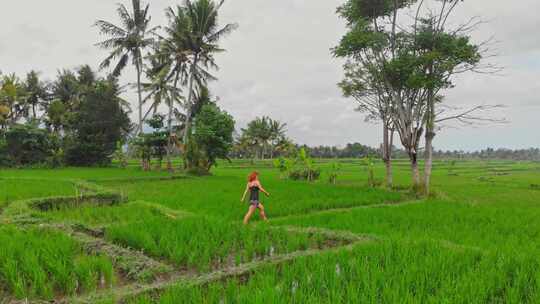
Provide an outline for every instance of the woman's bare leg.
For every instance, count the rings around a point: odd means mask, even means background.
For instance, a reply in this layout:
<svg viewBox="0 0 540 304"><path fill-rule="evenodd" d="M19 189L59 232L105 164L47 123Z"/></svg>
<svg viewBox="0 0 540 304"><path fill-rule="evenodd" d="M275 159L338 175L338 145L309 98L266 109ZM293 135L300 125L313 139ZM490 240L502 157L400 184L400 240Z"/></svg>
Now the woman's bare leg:
<svg viewBox="0 0 540 304"><path fill-rule="evenodd" d="M263 204L259 204L259 208L260 216L262 217L264 221L268 221L268 218L267 218Z"/></svg>
<svg viewBox="0 0 540 304"><path fill-rule="evenodd" d="M247 225L250 219L257 208L253 205L250 205L249 209L246 215L245 216L243 221L244 225Z"/></svg>

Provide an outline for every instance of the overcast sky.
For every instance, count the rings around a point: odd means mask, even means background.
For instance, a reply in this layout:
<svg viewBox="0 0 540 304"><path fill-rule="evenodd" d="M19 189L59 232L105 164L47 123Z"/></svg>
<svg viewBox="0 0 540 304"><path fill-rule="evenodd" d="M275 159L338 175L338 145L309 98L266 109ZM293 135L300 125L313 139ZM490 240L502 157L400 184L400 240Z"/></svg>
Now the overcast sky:
<svg viewBox="0 0 540 304"><path fill-rule="evenodd" d="M220 97L220 106L233 114L240 128L257 116L267 115L287 123L290 136L297 142L312 145L343 145L349 142L357 142L377 146L380 141L380 126L364 122L363 115L354 111L354 101L343 98L336 84L342 77L342 62L331 57L330 50L345 32L344 24L335 14L335 10L344 0L229 0L224 5L220 19L222 23L239 23L239 29L222 41L227 52L217 57L219 81L211 85L212 93ZM484 24L475 34L478 41L494 35L499 42L497 64L506 68L500 76L463 75L456 81L457 87L448 93L447 102L456 106L479 104L504 104L508 107L493 116L508 118L509 124L489 126L446 128L436 137L435 148L472 150L488 147L502 147L517 148L540 147L539 117L540 111L540 37L538 33L540 26L540 0L504 1L481 0L467 0L455 14L454 22L465 20L468 16L479 15L490 23ZM98 18L116 22L116 0L18 0L5 2L0 11L0 70L6 73L14 72L21 76L31 69L41 71L44 79L53 80L58 69L75 67L85 63L95 67L106 54L94 46L101 38L93 24ZM179 2L168 0L151 0L151 12L154 25L165 24L164 8ZM122 79L124 83L133 82L135 77L134 69L127 69ZM125 94L133 103L135 94ZM126 5L132 1L122 0Z"/></svg>

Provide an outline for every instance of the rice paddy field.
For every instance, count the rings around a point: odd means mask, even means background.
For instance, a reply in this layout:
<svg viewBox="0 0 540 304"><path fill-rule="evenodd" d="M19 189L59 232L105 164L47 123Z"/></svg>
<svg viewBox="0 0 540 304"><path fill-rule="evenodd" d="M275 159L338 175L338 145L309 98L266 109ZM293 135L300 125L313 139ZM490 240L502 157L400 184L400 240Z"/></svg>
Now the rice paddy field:
<svg viewBox="0 0 540 304"><path fill-rule="evenodd" d="M395 161L396 190L367 187L368 170L359 159L340 160L342 167L335 185L327 181L331 160L316 161L323 173L320 180L312 183L284 180L270 162L235 161L219 164L212 176L196 177L160 172L142 172L134 161L128 168L88 168L0 170L0 303L342 303L540 303L540 163L500 161L436 161L433 178L434 195L426 199L409 193L410 173L407 161ZM248 206L240 201L248 174L254 170L260 172L262 183L272 196L262 199L270 222L263 222L256 213L249 225L243 226L242 219ZM382 181L384 174L383 164L376 164L375 176ZM49 208L35 208L40 200L47 200Z"/></svg>

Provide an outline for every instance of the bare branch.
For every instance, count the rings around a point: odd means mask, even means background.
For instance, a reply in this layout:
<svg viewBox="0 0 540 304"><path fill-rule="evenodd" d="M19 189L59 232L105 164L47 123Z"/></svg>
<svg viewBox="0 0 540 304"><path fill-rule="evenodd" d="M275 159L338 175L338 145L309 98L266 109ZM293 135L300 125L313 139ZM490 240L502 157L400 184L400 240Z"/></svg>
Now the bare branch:
<svg viewBox="0 0 540 304"><path fill-rule="evenodd" d="M480 105L470 108L459 113L448 116L441 118L435 120L435 123L440 123L449 121L454 120L466 125L471 125L481 123L501 124L508 123L507 119L501 118L491 118L479 115L479 113L485 113L485 112L497 109L505 108L505 105L500 104L496 105ZM445 109L441 109L436 112L438 116L445 113ZM447 107L448 110L455 111L460 109L456 107Z"/></svg>

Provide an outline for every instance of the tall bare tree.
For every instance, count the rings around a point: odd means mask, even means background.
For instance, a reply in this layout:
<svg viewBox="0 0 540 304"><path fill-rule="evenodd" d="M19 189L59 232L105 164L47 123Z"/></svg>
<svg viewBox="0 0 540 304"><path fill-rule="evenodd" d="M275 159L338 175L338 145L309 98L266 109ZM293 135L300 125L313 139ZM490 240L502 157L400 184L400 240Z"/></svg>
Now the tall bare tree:
<svg viewBox="0 0 540 304"><path fill-rule="evenodd" d="M346 97L353 97L358 103L358 110L367 114L367 119L381 121L383 126L383 135L382 154L386 167L386 185L391 188L393 183L392 164L392 152L394 128L393 115L395 104L401 97L400 92L396 92L392 86L390 76L384 73L384 67L388 61L393 59L399 51L400 46L397 32L399 21L399 11L417 1L415 0L350 0L338 8L338 14L347 21L348 31L341 40L339 45L333 49L333 53L336 57L347 58L347 62L344 67L345 71L345 79L339 84Z"/></svg>
<svg viewBox="0 0 540 304"><path fill-rule="evenodd" d="M424 117L425 133L425 161L423 186L426 194L430 194L431 176L433 157L433 141L436 135L437 125L440 121L457 120L467 123L482 121L502 121L502 120L486 118L480 113L501 106L475 105L466 110L443 117L440 109L449 109L444 103L444 98L441 94L443 90L454 88L454 79L457 75L468 72L496 73L499 68L486 62L486 58L493 57L489 50L489 40L478 43L471 42L470 32L475 30L480 22L474 17L464 24L453 27L447 25L449 18L461 1L455 0L437 0L439 6L435 10L432 5L423 18L417 17L413 28L414 32L413 39L414 49L411 53L419 59L419 70L415 71L416 76L421 84L425 99L425 113ZM417 9L418 13L422 10L425 2L421 1Z"/></svg>
<svg viewBox="0 0 540 304"><path fill-rule="evenodd" d="M445 25L460 0L350 0L338 9L338 13L348 22L349 31L342 39L339 46L334 51L335 55L349 60L345 67L346 76L341 85L346 96L353 96L360 104L359 109L369 113L367 118L375 118L383 122L383 157L387 165L387 182L390 176L391 142L393 130L398 133L402 144L410 158L413 184L416 189L420 186L420 173L418 165L418 151L422 137L425 135L428 164L425 169L428 177L423 181L428 187L431 170L431 154L435 128L437 107L444 100L439 97L441 90L453 87L452 76L465 72L479 69L483 55L482 44L471 44L469 32L475 25L474 19L449 31ZM414 6L416 13L413 18L411 27L408 15L399 11ZM430 9L435 6L438 10L426 10L425 5L429 2ZM472 111L482 108L472 107Z"/></svg>

